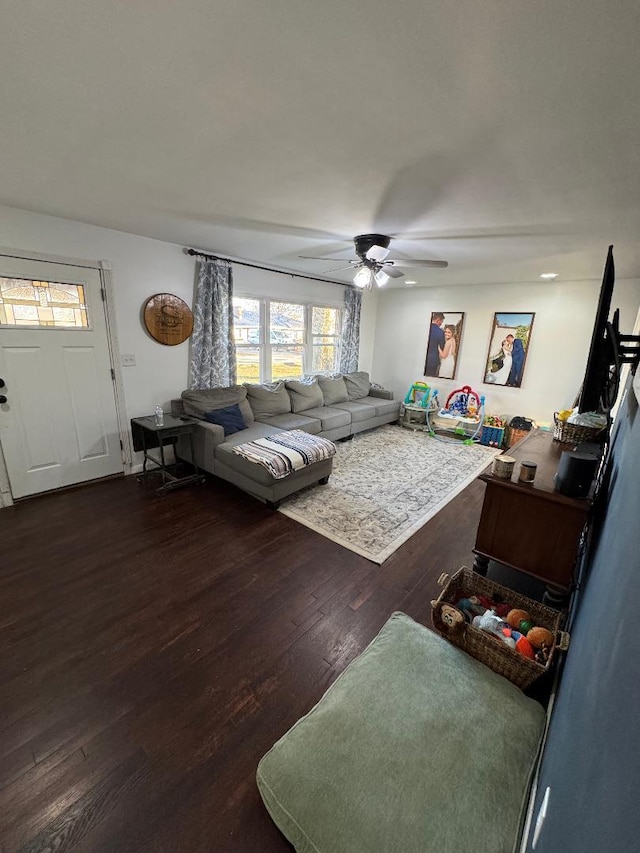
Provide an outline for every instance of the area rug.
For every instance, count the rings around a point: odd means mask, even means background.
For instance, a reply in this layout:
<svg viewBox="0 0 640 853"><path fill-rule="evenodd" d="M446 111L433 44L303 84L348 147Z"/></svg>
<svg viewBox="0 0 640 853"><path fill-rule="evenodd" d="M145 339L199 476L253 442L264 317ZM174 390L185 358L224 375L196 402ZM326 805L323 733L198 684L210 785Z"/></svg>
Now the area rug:
<svg viewBox="0 0 640 853"><path fill-rule="evenodd" d="M387 558L483 471L500 451L477 444L467 446L461 442L446 442L430 437L424 432L413 431L397 426L385 426L355 435L352 441L338 444L331 477L327 486L312 486L282 501L280 512L347 548L379 564Z"/></svg>

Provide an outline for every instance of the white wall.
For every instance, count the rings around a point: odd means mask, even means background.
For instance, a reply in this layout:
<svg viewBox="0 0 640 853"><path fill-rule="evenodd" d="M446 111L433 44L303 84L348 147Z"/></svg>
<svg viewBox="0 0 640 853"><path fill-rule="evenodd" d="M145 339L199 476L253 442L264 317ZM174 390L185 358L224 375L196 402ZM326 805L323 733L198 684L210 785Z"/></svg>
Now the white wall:
<svg viewBox="0 0 640 853"><path fill-rule="evenodd" d="M141 307L148 297L159 292L171 292L192 305L195 259L184 254L181 246L63 219L0 206L0 245L3 249L24 250L93 261L106 260L112 264L117 328L121 354L135 354L136 366L122 368L123 380L128 418L151 412L158 401L168 408L170 399L180 394L187 384L189 342L170 347L159 344L146 333L140 319ZM303 301L317 300L328 304L343 306L343 286L272 273L234 265L234 289L237 294L269 295ZM363 309L363 345L361 349L361 369L369 369L372 361L373 335L375 324L375 298L370 295L367 310Z"/></svg>
<svg viewBox="0 0 640 853"><path fill-rule="evenodd" d="M573 402L583 377L595 316L601 281L557 282L539 284L397 289L379 293L374 355L372 373L377 381L394 390L397 397L403 397L411 383L425 378L423 374L431 311L466 312L456 380L428 379L428 383L440 391L439 397L443 404L449 391L467 384L486 396L486 411L494 414L523 415L541 422L550 422L554 410L569 407ZM508 312L536 312L522 386L518 389L483 384L484 370L495 311ZM611 307L621 308L621 331L631 333L640 301L640 280L617 280Z"/></svg>

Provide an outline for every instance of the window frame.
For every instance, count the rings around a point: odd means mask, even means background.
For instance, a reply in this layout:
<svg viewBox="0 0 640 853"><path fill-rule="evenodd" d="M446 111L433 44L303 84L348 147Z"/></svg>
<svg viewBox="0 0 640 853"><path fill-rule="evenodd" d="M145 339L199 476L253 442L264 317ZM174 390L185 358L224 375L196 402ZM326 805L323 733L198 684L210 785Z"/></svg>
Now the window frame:
<svg viewBox="0 0 640 853"><path fill-rule="evenodd" d="M341 350L342 325L344 317L344 306L321 300L302 301L283 296L268 296L249 293L234 293L233 301L243 299L257 301L259 306L260 344L235 343L236 355L239 348L257 348L259 352L259 383L264 384L279 381L273 378L273 351L288 346L284 344L274 344L270 342L271 327L270 320L272 303L281 303L302 307L304 320L303 344L290 344L291 347L302 346L302 377L312 374L314 338L335 338L335 369L329 373L338 372ZM337 311L338 315L337 331L335 335L314 335L312 326L313 308L325 308ZM322 371L315 371L318 375Z"/></svg>

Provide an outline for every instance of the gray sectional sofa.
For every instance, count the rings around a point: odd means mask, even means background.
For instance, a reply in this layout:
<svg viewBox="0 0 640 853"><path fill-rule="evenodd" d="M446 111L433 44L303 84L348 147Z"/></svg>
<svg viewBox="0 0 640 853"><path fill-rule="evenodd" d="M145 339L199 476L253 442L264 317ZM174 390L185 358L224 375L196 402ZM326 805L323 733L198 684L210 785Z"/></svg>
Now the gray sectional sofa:
<svg viewBox="0 0 640 853"><path fill-rule="evenodd" d="M345 440L362 431L396 421L399 415L399 403L394 401L392 392L371 385L368 374L363 371L336 377L318 376L307 382L291 381L257 385L248 384L222 388L183 391L180 400L172 400L172 411L175 415L196 417L199 421L194 440L195 461L200 468L232 483L275 508L281 499L307 486L328 480L332 465L332 459L317 462L280 480L276 480L260 465L249 461L232 451L236 445L272 435L277 432L296 429L333 440ZM238 405L247 427L225 437L223 426L206 421L206 413ZM178 442L177 453L180 458L192 462L190 448L186 440Z"/></svg>

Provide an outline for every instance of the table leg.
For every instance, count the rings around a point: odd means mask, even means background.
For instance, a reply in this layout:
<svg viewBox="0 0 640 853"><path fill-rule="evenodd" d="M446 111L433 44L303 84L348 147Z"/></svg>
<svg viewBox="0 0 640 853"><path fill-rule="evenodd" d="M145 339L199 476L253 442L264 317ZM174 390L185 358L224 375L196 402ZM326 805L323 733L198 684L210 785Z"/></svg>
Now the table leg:
<svg viewBox="0 0 640 853"><path fill-rule="evenodd" d="M166 469L164 451L163 437L160 433L158 436L160 456L161 461L162 481L164 487L166 480Z"/></svg>
<svg viewBox="0 0 640 853"><path fill-rule="evenodd" d="M490 561L489 558L483 555L476 552L474 558L473 571L484 577L486 577Z"/></svg>

